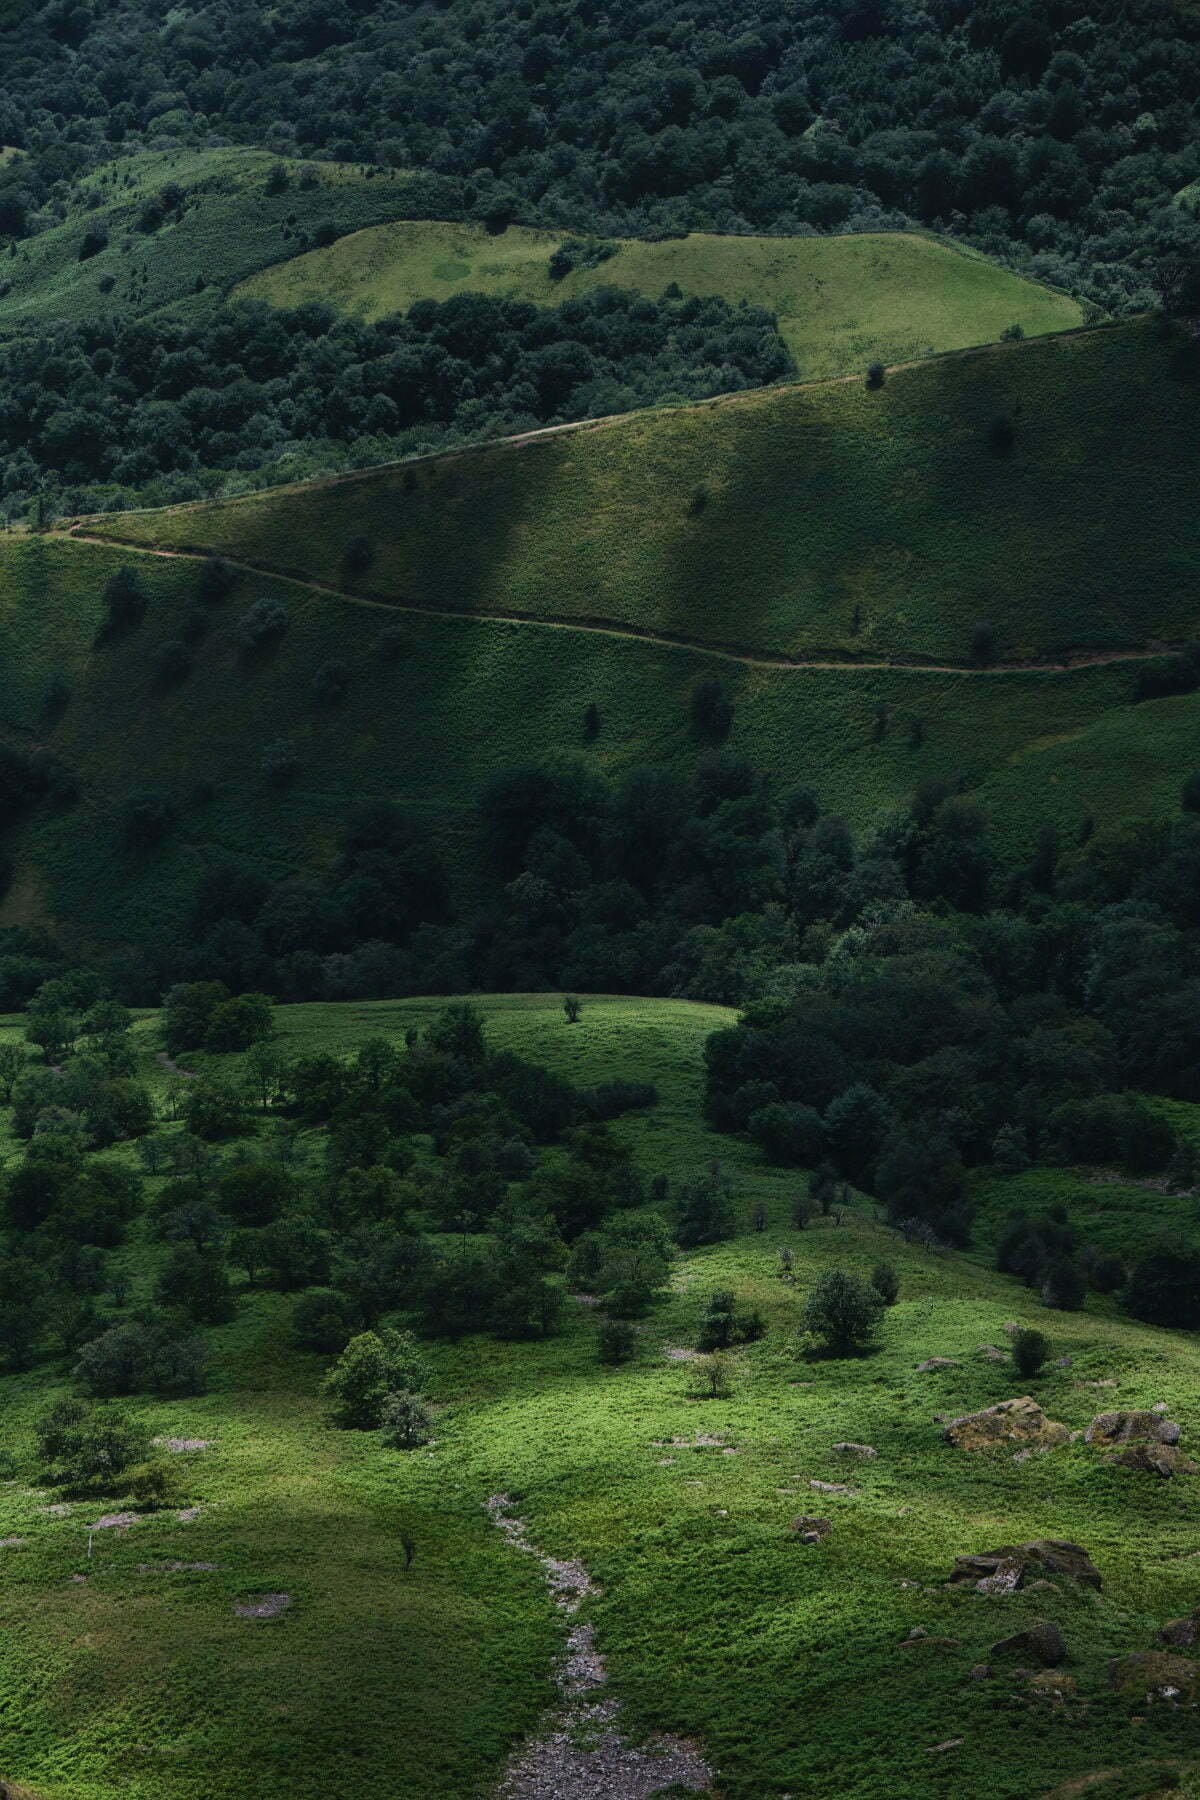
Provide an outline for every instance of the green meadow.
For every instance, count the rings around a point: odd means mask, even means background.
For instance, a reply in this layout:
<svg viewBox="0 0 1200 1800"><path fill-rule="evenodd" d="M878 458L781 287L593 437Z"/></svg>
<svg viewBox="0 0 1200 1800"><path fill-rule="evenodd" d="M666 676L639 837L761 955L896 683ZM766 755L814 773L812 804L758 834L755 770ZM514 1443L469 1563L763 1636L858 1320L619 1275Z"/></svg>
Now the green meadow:
<svg viewBox="0 0 1200 1800"><path fill-rule="evenodd" d="M62 811L38 814L11 840L15 871L0 914L7 924L49 920L77 948L146 942L186 919L201 866L216 855L243 858L271 877L325 868L352 806L367 797L393 798L429 828L449 858L462 901L474 891L474 803L495 770L558 753L576 754L612 776L649 761L690 772L702 750L690 730L690 693L701 675L719 676L735 703L728 745L784 787L802 779L861 831L901 808L924 777L962 773L978 788L1004 851L1023 855L1048 816L1072 834L1084 820L1176 813L1181 770L1193 762L1200 695L1131 704L1132 665L1121 662L984 674L891 668L758 666L630 636L480 618L409 614L248 571L220 607L203 609L206 631L182 680L159 674L164 646L179 639L197 610L197 564L53 535L0 538L0 689L5 733L47 744L81 777L80 799ZM181 807L180 829L158 849L134 851L121 844L121 814L130 793L151 785ZM105 581L126 562L136 567L149 595L146 616L136 631L97 643ZM248 657L238 641L237 620L258 597L281 598L290 620L283 638ZM274 787L262 769L266 748L283 741L294 749L297 770L286 788ZM320 705L313 682L331 660L345 665L349 685L340 706ZM599 735L586 740L582 715L593 702L601 715Z"/></svg>
<svg viewBox="0 0 1200 1800"><path fill-rule="evenodd" d="M1192 501L1200 453L1194 422L1200 355L1187 334L1143 322L972 351L895 372L874 392L859 381L761 391L691 407L642 412L600 427L566 430L223 501L97 519L88 530L160 548L213 548L263 569L432 610L599 623L752 655L966 664L975 623L991 623L1000 661L1061 657L1076 649L1109 650L1195 635L1200 526ZM374 558L365 574L348 575L344 547L358 534L369 539ZM1138 454L1128 456L1130 396L1138 397Z"/></svg>
<svg viewBox="0 0 1200 1800"><path fill-rule="evenodd" d="M585 1604L631 1734L673 1730L700 1740L728 1800L804 1795L852 1800L1157 1794L1168 1767L1188 1795L1200 1747L1191 1711L1134 1704L1107 1684L1108 1658L1152 1646L1158 1623L1195 1603L1195 1512L1185 1480L1147 1485L1078 1442L1025 1462L949 1449L935 1419L1023 1392L1009 1368L980 1354L1016 1319L1048 1328L1057 1359L1032 1386L1049 1415L1078 1429L1103 1407L1166 1404L1192 1442L1200 1353L1188 1337L1140 1327L1093 1298L1082 1313L1046 1315L1029 1293L976 1258L910 1249L861 1202L800 1232L789 1221L798 1175L768 1169L753 1150L697 1126L702 1040L731 1014L678 1002L586 997L578 1025L566 1025L557 995L484 999L489 1038L582 1080L625 1074L658 1084L659 1107L619 1124L647 1170L686 1175L717 1152L733 1173L742 1228L734 1241L680 1257L669 1299L640 1327L635 1361L614 1371L596 1363L594 1313L569 1302L563 1333L545 1343L433 1346L434 1444L406 1456L326 1424L317 1391L320 1361L288 1348L288 1299L244 1293L236 1322L215 1332L216 1381L203 1399L136 1404L158 1433L213 1440L208 1450L179 1458L194 1519L162 1513L86 1541L95 1505L50 1515L30 1461L29 1421L61 1386L53 1374L4 1378L0 1536L25 1540L0 1552L0 1706L5 1716L6 1771L44 1800L319 1799L335 1778L349 1793L479 1800L550 1697L549 1669L562 1632L532 1560L508 1549L483 1512L488 1495L507 1491L540 1548L584 1561L602 1591ZM829 1265L866 1271L885 1256L902 1282L875 1355L842 1361L805 1360L796 1341L799 1309L812 1278ZM1043 1534L1082 1541L1105 1578L1100 1595L1066 1582L1002 1599L942 1586L956 1555ZM729 1398L698 1399L693 1371L664 1352L692 1344L708 1292L723 1284L763 1308L769 1335L736 1355ZM343 1050L427 1019L435 1000L279 1009L282 1051ZM1041 1615L1061 1624L1071 1659L1050 1684L1011 1671L973 1680L993 1641ZM233 1607L261 1592L289 1593L292 1606L276 1621L243 1620ZM833 1534L817 1549L795 1543L787 1528L799 1512L828 1516ZM139 1292L160 1252L137 1236L120 1255ZM161 1083L154 1015L138 1024L147 1070ZM1091 1230L1090 1185L1077 1183L1071 1212ZM868 1462L835 1451L843 1440L874 1447ZM780 1279L779 1249L794 1252L795 1282ZM956 1366L922 1372L916 1365L937 1354Z"/></svg>
<svg viewBox="0 0 1200 1800"><path fill-rule="evenodd" d="M893 363L996 339L1006 328L1018 324L1028 338L1077 326L1084 321L1079 302L936 238L905 233L799 238L740 237L698 233L659 241L615 240L615 253L589 268L577 267L556 281L549 273L550 255L564 242L564 235L512 225L499 236L468 222L398 221L361 230L268 268L238 284L231 297L257 298L285 308L318 298L370 319L405 310L417 300L474 291L551 306L597 286L612 284L655 297L674 282L685 294L754 303L772 310L802 379L861 372L873 359Z"/></svg>

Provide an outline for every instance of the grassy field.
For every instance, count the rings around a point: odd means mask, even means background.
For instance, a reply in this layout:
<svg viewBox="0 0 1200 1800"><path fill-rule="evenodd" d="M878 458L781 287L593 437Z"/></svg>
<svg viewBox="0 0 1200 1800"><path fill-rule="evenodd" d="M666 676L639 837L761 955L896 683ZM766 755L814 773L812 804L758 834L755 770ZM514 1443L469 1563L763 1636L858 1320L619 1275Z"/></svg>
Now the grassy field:
<svg viewBox="0 0 1200 1800"><path fill-rule="evenodd" d="M685 1174L717 1150L732 1168L744 1230L733 1242L681 1258L670 1300L643 1325L634 1364L612 1372L596 1366L593 1315L573 1305L561 1336L542 1344L435 1347L436 1445L405 1458L324 1425L314 1394L317 1362L286 1351L287 1300L247 1296L236 1322L219 1333L218 1381L205 1399L139 1407L160 1431L216 1439L186 1470L198 1520L163 1516L98 1538L89 1567L82 1507L51 1517L28 1477L26 1421L56 1388L42 1376L3 1381L4 1449L16 1459L16 1480L0 1487L0 1533L28 1540L0 1553L0 1702L7 1773L46 1800L278 1800L347 1792L478 1800L545 1697L557 1630L531 1560L508 1551L483 1520L486 1495L507 1490L539 1546L583 1560L603 1589L587 1608L631 1728L682 1731L702 1742L726 1800L937 1800L1077 1794L1094 1771L1122 1772L1090 1794L1157 1794L1148 1767L1169 1761L1183 1771L1177 1793L1194 1796L1200 1722L1191 1708L1134 1704L1107 1686L1107 1658L1152 1646L1157 1623L1195 1603L1193 1482L1153 1483L1109 1467L1081 1441L1019 1465L1002 1453L971 1458L946 1447L934 1418L1021 1392L1008 1370L978 1354L1014 1318L1045 1326L1070 1365L1051 1367L1035 1387L1049 1414L1078 1428L1103 1406L1167 1404L1192 1445L1200 1353L1190 1339L1137 1326L1094 1299L1080 1315L1045 1315L1025 1291L975 1259L910 1250L861 1210L797 1233L787 1220L796 1177L764 1168L753 1151L698 1130L695 1107L702 1040L728 1014L682 1003L592 998L570 1028L554 995L485 1000L490 1038L584 1080L621 1073L656 1080L663 1098L655 1112L624 1124L646 1169ZM797 1312L813 1275L832 1264L867 1270L882 1255L896 1262L903 1285L873 1357L807 1363L796 1346ZM1105 1576L1102 1595L1062 1586L1000 1600L940 1587L955 1555L1040 1534L1082 1541ZM692 1343L707 1292L725 1283L761 1306L771 1322L765 1341L737 1355L730 1399L698 1401L688 1369L663 1350ZM433 1001L280 1010L283 1050L341 1049L425 1018ZM1072 1654L1056 1690L1012 1671L971 1679L994 1639L1039 1615L1059 1620ZM235 1600L262 1591L291 1592L294 1606L272 1625L234 1618ZM787 1524L798 1511L828 1515L834 1535L816 1551L789 1542ZM172 1559L218 1561L220 1570L170 1573L141 1566ZM876 1460L848 1464L832 1447L842 1439L874 1445ZM736 1453L656 1444L699 1434L718 1437ZM403 1574L397 1541L406 1528L418 1544L413 1570ZM777 1250L796 1254L796 1285L779 1280ZM150 1272L145 1244L127 1252L139 1280ZM846 1483L850 1494L814 1493L812 1479ZM956 1358L958 1367L918 1371L928 1355ZM748 1229L756 1203L767 1206L766 1230Z"/></svg>
<svg viewBox="0 0 1200 1800"><path fill-rule="evenodd" d="M358 166L325 163L308 166L244 146L219 149L145 152L106 164L84 182L80 198L60 224L23 243L4 261L0 314L0 336L114 315L141 316L173 305L188 309L214 304L236 282L288 252L298 233L326 221L347 232L403 212L405 176L394 173L369 176ZM143 204L171 182L187 193L183 211L147 234L138 226ZM108 234L107 246L80 260L86 231L102 227ZM267 180L275 169L287 171L287 185L271 192ZM302 184L302 169L314 171Z"/></svg>
<svg viewBox="0 0 1200 1800"><path fill-rule="evenodd" d="M472 888L472 806L493 771L557 751L578 754L612 775L651 760L688 772L701 752L690 730L689 694L700 675L719 674L736 703L728 749L751 759L782 787L803 780L862 830L903 805L924 776L962 772L979 785L1004 850L1026 851L1047 816L1072 833L1081 820L1176 812L1181 778L1194 762L1200 695L1130 706L1128 663L983 675L890 669L761 668L627 637L476 619L405 616L398 656L381 634L397 620L387 609L319 594L299 584L247 575L210 618L187 679L167 685L156 672L163 645L179 636L196 605L197 568L191 560L133 556L150 600L137 631L95 646L105 581L130 555L115 547L13 534L0 541L0 727L9 740L47 742L82 778L77 805L36 819L15 841L16 873L0 915L6 923L51 918L73 945L151 942L185 919L202 863L228 852L274 875L326 867L351 806L369 796L392 797L429 826L451 858L460 894ZM119 843L125 798L150 784L181 806L180 828L160 849L134 854ZM290 626L277 645L250 659L238 648L237 620L258 596L283 598ZM288 788L271 787L261 769L265 748L284 739L295 748L299 768ZM318 705L312 679L332 659L346 664L350 686L341 707ZM585 743L582 714L593 701L602 715L599 737ZM875 709L888 706L887 734L875 742ZM55 679L65 686L66 703L49 704ZM924 740L914 748L910 721L924 720Z"/></svg>
<svg viewBox="0 0 1200 1800"><path fill-rule="evenodd" d="M615 284L656 298L672 282L689 294L752 302L772 310L802 379L861 371L875 358L890 363L997 339L1008 326L1019 323L1028 338L1082 324L1083 310L1070 296L1048 289L935 239L909 234L872 234L794 239L725 237L702 233L659 242L619 241L617 253L589 269L575 269L557 282L548 275L549 256L563 242L562 235L513 225L498 237L471 223L409 221L371 227L262 271L236 287L233 297L256 297L284 307L317 297L370 319L406 309L416 300L472 291L517 298L547 307L599 285Z"/></svg>
<svg viewBox="0 0 1200 1800"><path fill-rule="evenodd" d="M1002 661L1187 638L1196 632L1200 529L1191 501L1200 455L1194 424L1200 357L1190 340L1141 322L952 356L896 373L874 393L857 381L769 391L706 405L632 415L612 425L478 448L355 476L155 513L130 513L96 523L97 532L163 547L214 547L261 567L428 608L589 621L764 654L966 662L975 623L991 622ZM351 579L343 567L346 542L365 533L376 552L368 573ZM1128 406L1133 393L1139 405L1137 456L1130 456ZM1012 447L996 446L996 421L1008 421Z"/></svg>

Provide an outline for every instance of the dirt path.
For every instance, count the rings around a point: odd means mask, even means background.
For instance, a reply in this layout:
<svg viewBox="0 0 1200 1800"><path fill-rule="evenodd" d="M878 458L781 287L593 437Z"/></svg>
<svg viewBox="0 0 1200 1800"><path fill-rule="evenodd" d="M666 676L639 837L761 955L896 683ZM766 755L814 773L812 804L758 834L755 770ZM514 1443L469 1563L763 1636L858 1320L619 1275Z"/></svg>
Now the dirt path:
<svg viewBox="0 0 1200 1800"><path fill-rule="evenodd" d="M169 1072L177 1076L190 1080L195 1078L195 1072L181 1066L164 1051L158 1051L155 1058L161 1066Z"/></svg>
<svg viewBox="0 0 1200 1800"><path fill-rule="evenodd" d="M602 1694L609 1678L604 1656L595 1649L592 1625L584 1622L572 1624L554 1676L562 1699L533 1738L514 1753L495 1791L495 1800L646 1800L668 1788L711 1795L712 1774L697 1747L675 1736L659 1736L638 1747L627 1742L619 1726L619 1702ZM572 1618L585 1598L599 1592L583 1565L576 1560L562 1561L549 1557L530 1541L524 1521L514 1514L508 1495L495 1494L485 1503L491 1519L514 1549L538 1558L548 1587L562 1612Z"/></svg>
<svg viewBox="0 0 1200 1800"><path fill-rule="evenodd" d="M468 621L484 620L551 631L581 632L648 643L664 648L679 649L748 667L798 671L898 671L984 678L1024 672L1069 673L1084 667L1151 660L1180 648L1175 644L1158 644L1154 648L1065 652L1061 657L998 662L982 667L898 658L882 659L822 658L748 653L727 645L647 629L602 618L525 614L486 609L454 609L370 598L288 573L267 564L235 558L219 553L230 567L246 574L268 576L325 597L389 615ZM99 536L77 526L44 534L69 542L80 542L166 560L201 561L212 553L208 546L153 547L113 536Z"/></svg>

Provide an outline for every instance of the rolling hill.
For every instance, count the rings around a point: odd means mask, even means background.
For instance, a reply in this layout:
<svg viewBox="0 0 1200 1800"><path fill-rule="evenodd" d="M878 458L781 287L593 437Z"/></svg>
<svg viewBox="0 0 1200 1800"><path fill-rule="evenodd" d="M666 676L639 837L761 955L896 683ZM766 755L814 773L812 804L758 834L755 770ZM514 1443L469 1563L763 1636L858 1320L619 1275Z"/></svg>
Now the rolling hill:
<svg viewBox="0 0 1200 1800"><path fill-rule="evenodd" d="M994 340L1015 323L1028 338L1081 325L1084 311L1070 296L1036 284L944 240L904 233L799 238L725 237L700 232L659 241L617 240L600 246L615 252L588 265L592 241L584 239L579 265L557 280L548 273L550 256L564 241L563 235L513 225L498 236L470 223L405 221L364 229L239 282L230 297L257 298L285 308L316 298L371 319L406 309L417 300L473 291L551 305L600 285L613 284L656 297L673 282L686 294L752 302L773 311L801 378L819 378L862 370L875 358L889 363Z"/></svg>

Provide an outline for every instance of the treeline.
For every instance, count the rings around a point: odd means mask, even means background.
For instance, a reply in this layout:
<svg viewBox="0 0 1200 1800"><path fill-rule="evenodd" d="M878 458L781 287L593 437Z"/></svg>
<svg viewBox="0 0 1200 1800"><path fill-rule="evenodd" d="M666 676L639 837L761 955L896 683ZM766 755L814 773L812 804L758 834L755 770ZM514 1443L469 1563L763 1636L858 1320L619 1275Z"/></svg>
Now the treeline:
<svg viewBox="0 0 1200 1800"><path fill-rule="evenodd" d="M9 504L56 492L66 510L96 510L140 500L204 496L234 471L267 482L277 470L380 462L417 450L675 400L692 400L779 380L792 366L771 314L760 308L666 294L656 300L604 287L553 308L471 294L413 305L409 312L368 324L313 302L289 312L243 302L195 325L164 319L73 326L0 346L0 453L5 458L4 494Z"/></svg>
<svg viewBox="0 0 1200 1800"><path fill-rule="evenodd" d="M463 211L499 224L509 217L594 232L864 229L913 219L946 226L1114 309L1147 304L1154 291L1153 262L1174 229L1173 196L1200 174L1200 24L1168 0L986 0L937 0L914 10L887 0L807 0L785 8L755 0L682 5L680 0L514 8L496 0L457 0L434 11L300 0L163 14L138 0L114 9L54 0L0 34L8 80L0 107L0 139L27 152L0 177L0 229L19 236L55 222L88 169L130 148L245 140L287 154L429 171L460 183Z"/></svg>

